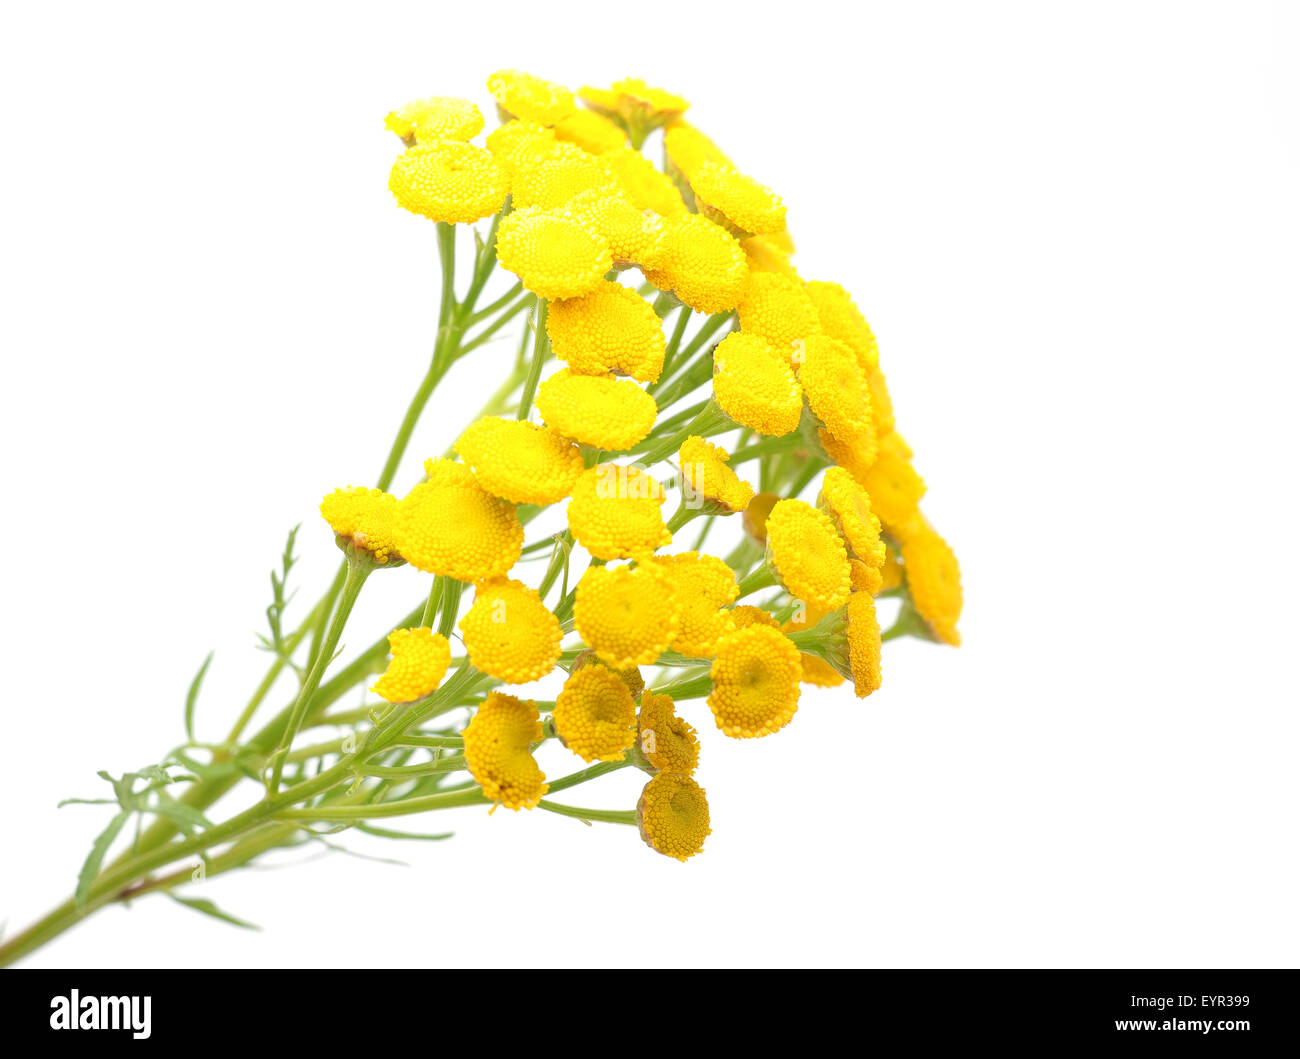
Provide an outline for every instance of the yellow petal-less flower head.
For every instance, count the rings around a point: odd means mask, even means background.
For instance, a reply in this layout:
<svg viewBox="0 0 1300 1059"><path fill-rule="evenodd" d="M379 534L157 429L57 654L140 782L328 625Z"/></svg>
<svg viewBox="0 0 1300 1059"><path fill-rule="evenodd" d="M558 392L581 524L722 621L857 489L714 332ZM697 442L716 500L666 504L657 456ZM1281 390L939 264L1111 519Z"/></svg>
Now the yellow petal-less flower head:
<svg viewBox="0 0 1300 1059"><path fill-rule="evenodd" d="M548 334L556 357L566 362L572 371L581 374L623 373L643 382L651 382L657 379L662 369L666 345L661 322L650 304L633 289L618 283L604 280L604 276L588 293L556 302L550 305L546 323Z"/></svg>
<svg viewBox="0 0 1300 1059"><path fill-rule="evenodd" d="M567 201L564 211L589 229L603 236L610 246L615 268L622 269L632 264L649 265L658 258L664 239L664 222L662 218L639 207L632 198L617 185L597 187L579 194Z"/></svg>
<svg viewBox="0 0 1300 1059"><path fill-rule="evenodd" d="M780 630L781 626L772 614L760 607L745 605L733 607L731 613L736 629L748 628L754 625L761 625Z"/></svg>
<svg viewBox="0 0 1300 1059"><path fill-rule="evenodd" d="M679 607L674 590L674 582L656 562L634 567L593 566L584 574L577 587L574 608L575 629L601 660L618 670L653 663L673 642L679 626Z"/></svg>
<svg viewBox="0 0 1300 1059"><path fill-rule="evenodd" d="M531 166L538 159L545 156L554 146L557 140L554 130L533 122L514 120L501 125L488 135L486 142L487 149L510 178L512 185L516 173L523 167Z"/></svg>
<svg viewBox="0 0 1300 1059"><path fill-rule="evenodd" d="M638 720L638 745L648 761L655 769L687 776L693 775L699 760L699 739L694 728L676 715L673 700L669 695L647 692L641 696Z"/></svg>
<svg viewBox="0 0 1300 1059"><path fill-rule="evenodd" d="M524 162L514 169L511 190L513 204L517 209L533 206L548 210L559 209L580 193L595 189L615 190L617 186L607 167L595 156L572 143L555 141L547 149L535 149Z"/></svg>
<svg viewBox="0 0 1300 1059"><path fill-rule="evenodd" d="M846 550L832 520L823 512L802 500L786 498L775 505L766 522L768 558L778 578L791 595L809 605L827 610L835 610L844 604L850 592L850 571Z"/></svg>
<svg viewBox="0 0 1300 1059"><path fill-rule="evenodd" d="M894 432L896 423L892 401L884 375L877 366L866 374L877 432L882 438ZM906 456L910 458L910 450Z"/></svg>
<svg viewBox="0 0 1300 1059"><path fill-rule="evenodd" d="M878 596L884 586L884 575L882 569L869 565L858 558L850 557L850 578L852 591L863 591L873 596ZM898 573L900 580L895 583L901 583L901 569ZM891 564L886 564L887 569Z"/></svg>
<svg viewBox="0 0 1300 1059"><path fill-rule="evenodd" d="M874 433L869 392L862 370L848 346L824 334L814 334L803 340L798 372L798 379L812 412L833 436L842 441L857 439Z"/></svg>
<svg viewBox="0 0 1300 1059"><path fill-rule="evenodd" d="M867 322L847 291L838 284L821 281L811 281L806 284L807 292L816 310L822 330L851 348L864 372L870 372L878 366L878 346L875 336Z"/></svg>
<svg viewBox="0 0 1300 1059"><path fill-rule="evenodd" d="M430 460L425 463L427 480L419 484L400 502L396 526L396 541L400 554L417 569L467 582L502 576L517 562L522 549L523 531L514 506L483 489L467 466L446 460Z"/></svg>
<svg viewBox="0 0 1300 1059"><path fill-rule="evenodd" d="M592 154L600 154L623 147L627 144L627 136L623 129L607 118L592 110L579 109L555 125L556 136L563 141L573 143Z"/></svg>
<svg viewBox="0 0 1300 1059"><path fill-rule="evenodd" d="M604 463L587 470L575 484L567 511L568 525L575 539L595 557L606 560L643 557L671 543L672 537L663 521L661 508L666 495L660 482L639 466Z"/></svg>
<svg viewBox="0 0 1300 1059"><path fill-rule="evenodd" d="M785 223L786 209L780 198L769 189L728 164L705 160L689 176L690 185L701 214L723 226L740 238L769 234L782 229Z"/></svg>
<svg viewBox="0 0 1300 1059"><path fill-rule="evenodd" d="M471 774L489 800L515 811L534 808L548 789L544 774L531 753L531 746L543 739L544 734L538 710L533 704L493 690L479 707L463 733L465 761Z"/></svg>
<svg viewBox="0 0 1300 1059"><path fill-rule="evenodd" d="M638 801L637 811L640 836L655 851L683 862L702 851L704 842L711 832L709 810L705 792L692 777L661 770L646 785Z"/></svg>
<svg viewBox="0 0 1300 1059"><path fill-rule="evenodd" d="M602 153L601 159L615 177L621 187L641 209L647 209L666 217L673 217L688 211L673 179L655 167L653 163L639 151L629 147L622 147Z"/></svg>
<svg viewBox="0 0 1300 1059"><path fill-rule="evenodd" d="M652 264L643 269L648 280L663 291L673 291L680 301L699 311L712 314L728 311L737 305L748 273L748 260L738 240L723 228L698 214L682 213L665 220L662 244Z"/></svg>
<svg viewBox="0 0 1300 1059"><path fill-rule="evenodd" d="M587 665L571 674L557 697L553 715L556 732L565 746L588 762L621 760L636 741L636 709L633 697L627 685L612 671L600 666Z"/></svg>
<svg viewBox="0 0 1300 1059"><path fill-rule="evenodd" d="M855 476L867 491L871 499L872 508L886 530L900 540L904 540L921 520L918 504L925 494L926 486L909 460L882 445L874 462Z"/></svg>
<svg viewBox="0 0 1300 1059"><path fill-rule="evenodd" d="M868 471L877 458L878 450L877 436L874 429L859 432L842 439L826 428L818 428L818 436L821 444L826 453L838 466L848 470L857 481L865 483Z"/></svg>
<svg viewBox="0 0 1300 1059"><path fill-rule="evenodd" d="M844 683L844 678L824 659L811 653L801 651L802 683L823 687L835 687ZM782 631L788 634L801 632L814 627L829 613L822 609L805 605L796 608L794 615L782 627Z"/></svg>
<svg viewBox="0 0 1300 1059"><path fill-rule="evenodd" d="M487 82L487 88L502 109L511 116L547 126L554 126L572 114L577 108L575 96L568 88L519 70L500 70L491 75Z"/></svg>
<svg viewBox="0 0 1300 1059"><path fill-rule="evenodd" d="M392 658L385 671L371 690L390 703L412 702L431 694L441 683L450 663L450 647L447 640L427 627L395 629L388 638Z"/></svg>
<svg viewBox="0 0 1300 1059"><path fill-rule="evenodd" d="M710 502L723 512L732 513L744 511L754 497L754 490L728 466L729 455L723 448L711 444L701 437L692 435L682 445L678 457L683 480L684 495L688 498L697 497Z"/></svg>
<svg viewBox="0 0 1300 1059"><path fill-rule="evenodd" d="M618 122L631 133L638 147L649 132L679 118L689 107L689 103L683 98L665 90L650 86L640 78L628 78L615 82L608 90L587 86L580 89L578 95L593 110Z"/></svg>
<svg viewBox="0 0 1300 1059"><path fill-rule="evenodd" d="M459 624L471 664L481 672L510 684L521 684L540 679L553 670L560 657L562 634L560 623L534 590L516 580L496 579L477 584L474 602Z"/></svg>
<svg viewBox="0 0 1300 1059"><path fill-rule="evenodd" d="M854 478L849 471L841 467L831 467L825 472L818 502L831 516L853 555L869 567L878 571L885 563L886 549L881 537L881 528L879 520L872 510L869 494Z"/></svg>
<svg viewBox="0 0 1300 1059"><path fill-rule="evenodd" d="M913 605L937 640L955 646L960 645L961 639L957 627L963 603L959 564L951 548L939 534L923 522L921 528L904 539L901 546L904 573Z"/></svg>
<svg viewBox="0 0 1300 1059"><path fill-rule="evenodd" d="M741 244L747 256L750 272L773 273L797 279L797 273L792 264L790 252L785 249L783 241L773 234L765 236L753 236L741 240Z"/></svg>
<svg viewBox="0 0 1300 1059"><path fill-rule="evenodd" d="M777 436L787 434L798 427L803 405L800 386L784 357L760 337L741 332L733 332L725 337L715 348L713 390L714 400L731 419L762 434Z"/></svg>
<svg viewBox="0 0 1300 1059"><path fill-rule="evenodd" d="M594 651L588 648L580 652L574 660L570 673L575 672L585 666L595 666L605 668L617 675L628 688L634 699L638 699L645 690L645 683L639 669L635 667L630 667L623 669L616 669L610 666L599 658Z"/></svg>
<svg viewBox="0 0 1300 1059"><path fill-rule="evenodd" d="M536 406L546 425L557 434L604 451L626 450L649 435L657 416L657 405L654 399L630 378L617 378L612 375L581 375L565 367L542 382L536 396Z"/></svg>
<svg viewBox="0 0 1300 1059"><path fill-rule="evenodd" d="M504 204L508 189L507 174L489 153L481 148L455 140L441 139L411 147L396 158L390 173L389 188L398 204L405 209L435 221L454 223L474 221L495 214Z"/></svg>
<svg viewBox="0 0 1300 1059"><path fill-rule="evenodd" d="M886 560L880 571L881 583L873 594L889 591L899 588L904 580L902 567L899 556L892 547L886 546ZM861 589L863 585L855 585L855 590Z"/></svg>
<svg viewBox="0 0 1300 1059"><path fill-rule="evenodd" d="M754 738L771 734L788 724L797 710L802 669L799 651L784 633L763 624L755 624L724 637L719 644L711 669L713 687L707 699L718 728L732 738Z"/></svg>
<svg viewBox="0 0 1300 1059"><path fill-rule="evenodd" d="M803 285L797 278L772 272L750 272L737 308L741 330L764 339L788 359L793 367L797 365L796 344L818 333L819 327L817 314Z"/></svg>
<svg viewBox="0 0 1300 1059"><path fill-rule="evenodd" d="M522 420L485 416L469 426L456 443L456 451L472 469L479 484L490 493L516 504L548 505L566 497L584 468L582 454L577 445L541 426Z"/></svg>
<svg viewBox="0 0 1300 1059"><path fill-rule="evenodd" d="M849 597L847 605L834 612L826 612L815 627L790 632L790 637L799 649L825 662L838 674L853 681L855 694L864 698L880 688L881 680L881 635L874 600L869 592L855 590Z"/></svg>
<svg viewBox="0 0 1300 1059"><path fill-rule="evenodd" d="M720 640L735 630L735 621L727 608L737 599L738 587L733 570L718 557L694 552L656 558L654 563L669 579L679 612L679 623L671 642L674 649L682 655L704 658L712 657Z"/></svg>
<svg viewBox="0 0 1300 1059"><path fill-rule="evenodd" d="M395 547L396 527L399 503L397 498L379 489L349 487L336 490L321 501L320 512L341 542L368 553L374 563L381 565L391 562L400 563L402 558Z"/></svg>
<svg viewBox="0 0 1300 1059"><path fill-rule="evenodd" d="M664 136L665 154L669 167L682 175L688 183L693 174L706 162L722 165L731 165L730 161L717 145L695 127L684 121L677 121L666 130Z"/></svg>
<svg viewBox="0 0 1300 1059"><path fill-rule="evenodd" d="M597 288L612 267L613 257L606 239L566 214L527 208L512 211L500 221L497 236L497 256L502 267L517 275L527 289L545 299L564 299L577 297Z"/></svg>
<svg viewBox="0 0 1300 1059"><path fill-rule="evenodd" d="M439 139L467 141L478 135L484 127L484 118L477 105L468 100L454 97L433 97L407 103L387 115L384 126L402 139L407 146Z"/></svg>

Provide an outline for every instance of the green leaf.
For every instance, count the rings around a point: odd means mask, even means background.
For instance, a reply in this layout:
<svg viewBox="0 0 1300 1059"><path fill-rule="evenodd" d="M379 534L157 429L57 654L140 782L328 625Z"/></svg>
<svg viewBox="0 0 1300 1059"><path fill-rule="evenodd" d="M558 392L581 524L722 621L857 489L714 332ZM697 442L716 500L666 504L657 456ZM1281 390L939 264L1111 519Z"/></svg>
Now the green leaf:
<svg viewBox="0 0 1300 1059"><path fill-rule="evenodd" d="M124 809L114 816L106 828L96 837L79 873L75 893L75 901L78 908L83 907L87 901L91 887L98 875L107 851L131 815L130 811Z"/></svg>
<svg viewBox="0 0 1300 1059"><path fill-rule="evenodd" d="M453 837L453 832L430 834L413 833L386 829L365 823L356 823L356 829L365 833L385 838L436 841L447 839Z"/></svg>
<svg viewBox="0 0 1300 1059"><path fill-rule="evenodd" d="M169 891L164 891L170 897L178 903L199 912L240 928L252 930L262 930L259 926L241 919L222 910L209 899L201 898L188 898L179 896Z"/></svg>
<svg viewBox="0 0 1300 1059"><path fill-rule="evenodd" d="M194 739L194 731L193 727L194 713L202 683L205 675L215 653L210 651L193 679L186 695L185 712L185 729L188 737L192 742Z"/></svg>
<svg viewBox="0 0 1300 1059"><path fill-rule="evenodd" d="M76 798L66 798L58 802L56 808L62 808L68 805L77 804L95 805L96 804L116 804L115 799L98 799Z"/></svg>
<svg viewBox="0 0 1300 1059"><path fill-rule="evenodd" d="M169 799L160 799L153 811L159 815L170 819L188 833L197 830L212 826L210 821L199 811L191 806L184 803Z"/></svg>

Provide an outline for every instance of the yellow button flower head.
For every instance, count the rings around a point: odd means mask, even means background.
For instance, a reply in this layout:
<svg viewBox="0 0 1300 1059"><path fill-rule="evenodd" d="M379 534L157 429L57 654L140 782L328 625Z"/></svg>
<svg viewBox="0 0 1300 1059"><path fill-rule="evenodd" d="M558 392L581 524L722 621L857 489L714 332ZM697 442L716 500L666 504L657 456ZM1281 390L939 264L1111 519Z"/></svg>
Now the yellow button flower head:
<svg viewBox="0 0 1300 1059"><path fill-rule="evenodd" d="M572 673L557 697L553 715L556 731L564 745L588 762L622 760L627 750L634 745L636 737L636 712L634 700L626 684L612 671L599 666L588 665Z"/></svg>
<svg viewBox="0 0 1300 1059"><path fill-rule="evenodd" d="M604 451L625 450L638 443L648 435L657 417L656 401L631 379L608 375L580 375L566 367L543 381L536 394L536 407L549 428L559 435Z"/></svg>
<svg viewBox="0 0 1300 1059"><path fill-rule="evenodd" d="M694 551L657 558L654 564L668 576L680 614L678 627L672 639L672 647L682 655L705 658L714 655L720 639L734 631L735 625L731 612L725 609L737 599L738 587L733 570L719 558Z"/></svg>
<svg viewBox="0 0 1300 1059"><path fill-rule="evenodd" d="M801 363L798 368L798 379L813 413L837 439L844 441L874 433L870 399L865 378L856 358L848 346L824 334L808 336L803 343Z"/></svg>
<svg viewBox="0 0 1300 1059"><path fill-rule="evenodd" d="M494 690L479 707L463 733L464 751L467 767L487 798L514 811L534 808L548 789L544 774L531 754L531 745L544 739L544 732L535 706Z"/></svg>
<svg viewBox="0 0 1300 1059"><path fill-rule="evenodd" d="M751 272L774 273L797 279L797 273L790 260L790 254L779 239L774 236L753 236L741 240L741 244L746 254Z"/></svg>
<svg viewBox="0 0 1300 1059"><path fill-rule="evenodd" d="M453 97L435 97L407 103L388 114L384 125L410 146L416 142L423 143L438 139L467 141L478 135L484 127L484 118L478 107L471 101Z"/></svg>
<svg viewBox="0 0 1300 1059"><path fill-rule="evenodd" d="M643 269L648 280L663 291L673 291L682 302L701 312L720 313L734 308L739 299L748 270L747 258L739 242L722 227L697 214L682 213L666 220L662 245L653 265Z"/></svg>
<svg viewBox="0 0 1300 1059"><path fill-rule="evenodd" d="M877 437L874 429L859 432L843 439L823 428L818 428L818 437L825 452L837 465L849 471L855 479L861 483L865 483L867 473L877 457L878 451Z"/></svg>
<svg viewBox="0 0 1300 1059"><path fill-rule="evenodd" d="M798 427L803 405L800 386L783 356L762 339L744 332L733 332L725 337L715 349L713 391L715 401L732 420L765 435L785 435Z"/></svg>
<svg viewBox="0 0 1300 1059"><path fill-rule="evenodd" d="M635 700L641 696L645 689L645 683L639 669L635 667L630 667L623 669L616 669L599 659L594 651L586 649L578 653L573 663L570 673L576 672L585 666L594 666L607 669L617 675L627 687Z"/></svg>
<svg viewBox="0 0 1300 1059"><path fill-rule="evenodd" d="M602 153L601 159L615 177L622 188L640 208L651 210L665 217L671 217L687 212L687 208L672 178L655 167L653 163L639 151L628 146Z"/></svg>
<svg viewBox="0 0 1300 1059"><path fill-rule="evenodd" d="M884 375L878 367L868 371L866 376L872 403L877 433L883 437L895 432L895 419L893 406Z"/></svg>
<svg viewBox="0 0 1300 1059"><path fill-rule="evenodd" d="M893 548L886 546L886 560L880 572L881 578L881 584L874 594L892 590L901 586L903 582L903 573L899 556ZM855 585L855 589L861 589L862 585Z"/></svg>
<svg viewBox="0 0 1300 1059"><path fill-rule="evenodd" d="M501 220L497 235L497 256L502 267L517 275L528 290L546 299L574 298L598 288L614 262L607 240L566 214L527 208L512 211Z"/></svg>
<svg viewBox="0 0 1300 1059"><path fill-rule="evenodd" d="M827 610L835 610L844 604L850 592L850 572L846 550L833 522L825 513L798 499L785 499L775 505L766 522L768 557L780 581L793 597L809 605Z"/></svg>
<svg viewBox="0 0 1300 1059"><path fill-rule="evenodd" d="M614 190L616 183L605 164L573 143L555 141L547 149L534 151L526 161L514 169L511 193L515 208L534 206L549 210L557 209L583 192L595 189Z"/></svg>
<svg viewBox="0 0 1300 1059"><path fill-rule="evenodd" d="M501 125L488 135L485 146L512 181L520 168L529 166L552 149L557 141L555 131L534 122L514 120Z"/></svg>
<svg viewBox="0 0 1300 1059"><path fill-rule="evenodd" d="M864 591L874 596L879 595L884 586L884 577L882 569L871 566L859 559L850 557L850 578L852 591Z"/></svg>
<svg viewBox="0 0 1300 1059"><path fill-rule="evenodd" d="M912 602L936 639L954 646L960 645L961 639L957 627L963 604L959 565L953 551L942 537L925 523L902 542L902 555L906 579Z"/></svg>
<svg viewBox="0 0 1300 1059"><path fill-rule="evenodd" d="M873 464L859 475L855 475L871 497L872 508L888 532L901 539L907 536L911 527L920 520L918 504L925 494L925 484L908 460L882 447Z"/></svg>
<svg viewBox="0 0 1300 1059"><path fill-rule="evenodd" d="M584 468L581 451L576 445L541 426L522 420L485 416L469 426L455 444L456 451L472 469L479 484L490 493L516 504L548 505L566 497Z"/></svg>
<svg viewBox="0 0 1300 1059"><path fill-rule="evenodd" d="M851 595L846 609L848 649L851 675L854 685L855 695L860 698L866 697L881 687L881 635L874 600L870 594L865 592L856 592Z"/></svg>
<svg viewBox="0 0 1300 1059"><path fill-rule="evenodd" d="M650 764L657 770L688 776L693 774L698 764L699 742L695 729L675 714L673 698L665 694L647 692L642 695L638 720L638 745Z"/></svg>
<svg viewBox="0 0 1300 1059"><path fill-rule="evenodd" d="M847 291L838 284L820 281L811 281L805 285L815 309L823 331L851 348L864 372L869 372L878 366L878 348L875 336L867 322Z"/></svg>
<svg viewBox="0 0 1300 1059"><path fill-rule="evenodd" d="M730 634L720 642L711 669L713 687L707 699L718 727L725 734L734 738L754 738L771 734L789 723L797 709L802 668L798 649L782 632L762 624L757 624Z"/></svg>
<svg viewBox="0 0 1300 1059"><path fill-rule="evenodd" d="M379 489L350 487L336 490L321 501L320 512L338 537L344 539L356 549L368 552L375 563L383 565L391 559L401 560L395 546L395 528L399 503L397 498Z"/></svg>
<svg viewBox="0 0 1300 1059"><path fill-rule="evenodd" d="M689 176L690 185L701 213L741 238L772 233L784 228L786 209L780 198L769 189L728 164L705 160Z"/></svg>
<svg viewBox="0 0 1300 1059"><path fill-rule="evenodd" d="M647 265L657 260L664 242L664 219L641 209L618 185L597 187L577 195L566 203L564 211L589 229L603 236L609 244L616 268L624 268L632 263Z"/></svg>
<svg viewBox="0 0 1300 1059"><path fill-rule="evenodd" d="M624 147L627 143L627 137L623 129L598 113L591 110L580 109L554 126L556 135L561 140L573 143L594 155Z"/></svg>
<svg viewBox="0 0 1300 1059"><path fill-rule="evenodd" d="M392 659L384 673L371 690L391 703L412 702L431 694L440 684L450 664L450 647L447 640L427 627L395 629L388 638Z"/></svg>
<svg viewBox="0 0 1300 1059"><path fill-rule="evenodd" d="M440 222L471 222L496 213L505 202L508 186L506 174L491 155L479 147L453 140L444 139L416 145L398 156L390 172L389 187L399 205L412 212Z"/></svg>
<svg viewBox="0 0 1300 1059"><path fill-rule="evenodd" d="M688 180L706 162L730 166L730 161L715 143L697 129L683 121L678 121L667 129L664 136L665 153L669 166L681 173Z"/></svg>
<svg viewBox="0 0 1300 1059"><path fill-rule="evenodd" d="M690 107L684 98L659 88L653 87L640 78L628 78L615 82L608 90L587 86L579 90L578 96L597 112L619 121L632 132L638 145L648 132L678 118Z"/></svg>
<svg viewBox="0 0 1300 1059"><path fill-rule="evenodd" d="M844 683L844 678L828 662L814 654L801 651L802 683L823 687L835 687ZM782 631L788 633L796 633L815 627L829 612L819 608L805 606L797 609L793 617L782 627Z"/></svg>
<svg viewBox="0 0 1300 1059"><path fill-rule="evenodd" d="M487 87L502 109L512 116L547 126L557 125L578 108L573 93L566 87L518 70L499 70L488 78Z"/></svg>
<svg viewBox="0 0 1300 1059"><path fill-rule="evenodd" d="M504 575L521 555L523 530L513 506L481 488L468 467L446 460L428 460L425 465L427 480L416 486L400 503L396 527L397 550L414 566L426 572L448 576L463 581L474 581Z"/></svg>
<svg viewBox="0 0 1300 1059"><path fill-rule="evenodd" d="M633 289L602 278L582 297L570 297L551 305L547 318L547 331L556 357L567 362L571 370L580 374L605 374L611 372L628 375L642 382L656 381L662 369L666 345L661 322L650 304Z"/></svg>
<svg viewBox="0 0 1300 1059"><path fill-rule="evenodd" d="M771 272L751 272L746 282L737 310L742 331L762 338L788 358L795 367L796 343L804 341L817 333L819 329L817 313L802 283L796 278Z"/></svg>
<svg viewBox="0 0 1300 1059"><path fill-rule="evenodd" d="M638 801L637 809L639 829L642 839L655 851L683 862L702 851L704 841L711 832L709 810L705 792L692 777L662 770L646 784Z"/></svg>
<svg viewBox="0 0 1300 1059"><path fill-rule="evenodd" d="M853 477L849 471L841 467L831 467L825 473L818 503L830 514L852 553L879 576L879 571L886 559L886 549L880 535L881 529L879 520L872 510L868 493ZM872 593L879 589L878 582Z"/></svg>
<svg viewBox="0 0 1300 1059"><path fill-rule="evenodd" d="M632 567L591 566L577 585L574 609L575 629L601 660L618 669L654 663L673 641L679 626L679 608L673 581L657 563Z"/></svg>
<svg viewBox="0 0 1300 1059"><path fill-rule="evenodd" d="M729 455L723 448L711 444L700 436L691 436L682 445L678 457L686 495L702 498L731 513L744 511L754 497L754 490L728 467Z"/></svg>
<svg viewBox="0 0 1300 1059"><path fill-rule="evenodd" d="M575 484L567 511L568 525L575 539L595 557L606 560L641 557L671 543L671 535L663 521L661 509L665 496L663 486L649 473L635 465L600 464L586 471Z"/></svg>
<svg viewBox="0 0 1300 1059"><path fill-rule="evenodd" d="M763 625L775 629L781 629L780 623L767 611L755 606L744 605L734 607L731 612L736 629L748 628L754 625Z"/></svg>
<svg viewBox="0 0 1300 1059"><path fill-rule="evenodd" d="M481 672L510 684L521 684L540 679L553 670L560 657L562 634L560 623L534 590L516 580L496 579L477 584L473 604L459 624L471 664Z"/></svg>

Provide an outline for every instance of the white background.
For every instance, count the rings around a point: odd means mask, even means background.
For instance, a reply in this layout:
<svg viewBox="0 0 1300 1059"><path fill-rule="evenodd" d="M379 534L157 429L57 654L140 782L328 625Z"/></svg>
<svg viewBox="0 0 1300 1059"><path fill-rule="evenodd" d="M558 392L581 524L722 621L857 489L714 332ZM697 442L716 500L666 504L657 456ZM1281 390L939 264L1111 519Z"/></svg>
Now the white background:
<svg viewBox="0 0 1300 1059"><path fill-rule="evenodd" d="M715 830L703 855L685 866L647 851L634 832L533 813L458 811L426 824L459 832L440 845L346 839L354 849L407 859L406 869L333 854L310 865L213 879L200 893L267 929L239 932L159 899L104 911L27 962L31 965L684 965L1205 966L1297 963L1295 433L1300 152L1296 5L1178 3L613 5L439 4L9 5L0 28L4 515L4 723L0 746L0 913L14 930L65 895L106 809L54 807L59 797L103 795L95 770L138 768L180 741L185 686L210 647L217 653L199 709L200 736L220 738L261 669L251 642L285 530L300 520L303 598L316 596L338 559L315 505L335 485L371 482L429 352L436 286L433 225L394 208L385 183L397 142L381 125L387 110L418 95L469 94L487 109L486 75L516 65L576 85L638 74L690 97L693 116L743 167L784 194L804 276L844 282L874 324L904 430L930 487L926 510L960 553L968 599L960 652L907 640L888 647L884 690L867 701L810 692L790 728L764 741L728 742L695 709ZM514 352L504 340L462 367L428 411L398 486L447 443ZM408 568L362 599L352 644L370 642L428 583ZM624 772L573 801L628 806L639 783Z"/></svg>

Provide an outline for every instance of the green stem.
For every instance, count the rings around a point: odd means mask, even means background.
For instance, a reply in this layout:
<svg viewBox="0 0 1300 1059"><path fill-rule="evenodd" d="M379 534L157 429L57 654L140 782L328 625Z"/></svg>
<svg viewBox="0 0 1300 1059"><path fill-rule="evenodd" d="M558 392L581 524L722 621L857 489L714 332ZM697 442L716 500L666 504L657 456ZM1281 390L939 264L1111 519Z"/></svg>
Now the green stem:
<svg viewBox="0 0 1300 1059"><path fill-rule="evenodd" d="M544 799L538 802L538 807L550 812L588 822L593 821L637 826L638 822L636 810L609 810L580 808L551 802Z"/></svg>
<svg viewBox="0 0 1300 1059"><path fill-rule="evenodd" d="M535 332L533 353L525 381L517 412L517 419L527 420L539 381L543 364L549 351L549 340L546 329L548 306L546 300L538 300L534 321Z"/></svg>

